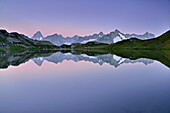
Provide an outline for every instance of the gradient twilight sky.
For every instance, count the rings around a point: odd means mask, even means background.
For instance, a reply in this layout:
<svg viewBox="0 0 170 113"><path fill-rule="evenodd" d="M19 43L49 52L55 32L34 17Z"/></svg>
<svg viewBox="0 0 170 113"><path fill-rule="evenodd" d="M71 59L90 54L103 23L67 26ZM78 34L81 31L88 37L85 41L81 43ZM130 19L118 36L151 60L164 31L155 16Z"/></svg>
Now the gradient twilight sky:
<svg viewBox="0 0 170 113"><path fill-rule="evenodd" d="M23 33L28 36L32 36L36 31L40 30L44 36L46 36L55 33L61 34L64 36L83 35L87 35L95 33L102 31L106 33L110 32L118 28L121 32L128 33L135 33L142 34L146 32L146 31L154 33L155 35L159 35L166 31L170 29L170 0L0 0L0 29L5 29L11 32L14 31L21 33Z"/></svg>

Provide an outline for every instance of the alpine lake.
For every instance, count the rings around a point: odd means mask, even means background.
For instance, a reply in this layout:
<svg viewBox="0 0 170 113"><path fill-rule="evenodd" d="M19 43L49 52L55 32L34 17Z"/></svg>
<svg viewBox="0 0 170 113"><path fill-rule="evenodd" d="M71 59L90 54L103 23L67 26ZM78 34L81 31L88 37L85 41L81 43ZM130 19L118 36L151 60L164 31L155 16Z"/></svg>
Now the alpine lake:
<svg viewBox="0 0 170 113"><path fill-rule="evenodd" d="M30 53L10 55L5 54L1 54L0 71L0 113L170 113L170 62L169 57L165 57L167 52L158 52L160 51L153 52L154 56L152 56L151 52L140 52L143 54L137 55L134 50L129 53L105 53L98 51L86 51L82 52L70 51L58 51L50 53Z"/></svg>

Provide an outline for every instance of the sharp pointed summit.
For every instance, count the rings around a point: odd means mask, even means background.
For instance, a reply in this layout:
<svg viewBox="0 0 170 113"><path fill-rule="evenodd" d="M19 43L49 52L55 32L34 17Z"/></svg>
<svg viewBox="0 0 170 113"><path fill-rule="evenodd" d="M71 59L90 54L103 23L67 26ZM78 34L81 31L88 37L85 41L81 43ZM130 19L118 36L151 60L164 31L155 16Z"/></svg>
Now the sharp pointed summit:
<svg viewBox="0 0 170 113"><path fill-rule="evenodd" d="M33 35L32 39L37 40L43 40L43 37L40 31L38 31Z"/></svg>
<svg viewBox="0 0 170 113"><path fill-rule="evenodd" d="M115 32L119 33L121 32L117 29L116 28Z"/></svg>

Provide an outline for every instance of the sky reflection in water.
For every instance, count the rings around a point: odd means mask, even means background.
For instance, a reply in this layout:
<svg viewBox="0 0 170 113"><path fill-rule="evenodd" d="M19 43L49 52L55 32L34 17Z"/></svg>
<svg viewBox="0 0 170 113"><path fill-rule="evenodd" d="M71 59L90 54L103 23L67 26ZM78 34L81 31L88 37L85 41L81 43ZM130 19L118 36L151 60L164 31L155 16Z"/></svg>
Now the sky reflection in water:
<svg viewBox="0 0 170 113"><path fill-rule="evenodd" d="M150 112L161 113L159 112L166 113L170 112L169 106L170 104L170 89L169 91L170 85L170 69L157 61L154 61L154 63L147 65L142 64L144 63L127 64L123 64L116 68L115 67L105 63L104 65L94 64L90 62L81 61L77 62L64 60L62 63L56 64L45 61L43 63L40 67L35 64L31 59L29 62L19 65L21 66L15 67L11 66L7 69L0 70L0 113L36 113L57 113L55 112L64 113L105 113L114 113L112 112L123 113L142 112L146 113Z"/></svg>

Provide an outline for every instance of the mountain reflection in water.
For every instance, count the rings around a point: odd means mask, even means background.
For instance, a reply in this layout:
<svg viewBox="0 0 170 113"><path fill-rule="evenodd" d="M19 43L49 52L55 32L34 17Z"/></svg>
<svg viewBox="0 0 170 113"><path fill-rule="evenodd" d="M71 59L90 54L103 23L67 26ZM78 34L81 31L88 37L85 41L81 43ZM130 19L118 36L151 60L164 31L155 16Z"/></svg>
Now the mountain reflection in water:
<svg viewBox="0 0 170 113"><path fill-rule="evenodd" d="M45 57L33 58L32 60L39 66L41 66L43 62L43 61L47 60L45 61L56 63L56 64L61 63L65 60L72 60L76 62L82 61L86 61L96 63L101 65L105 63L112 65L116 67L117 67L122 64L127 63L135 63L140 62L145 64L146 65L153 63L154 61L149 59L143 58L142 58L135 60L131 60L128 58L123 58L116 55L108 54L94 56L90 56L85 54L76 55L71 53L66 53L58 52L51 55L52 56Z"/></svg>
<svg viewBox="0 0 170 113"><path fill-rule="evenodd" d="M4 53L0 53L0 67L1 69L5 69L9 67L10 65L15 66L17 66L30 60L31 59L39 66L41 66L44 60L45 61L52 62L56 64L61 63L65 60L71 60L77 62L82 61L95 63L101 65L105 63L106 63L115 67L117 67L125 63L143 63L146 65L153 63L154 61L155 60L160 62L168 67L170 67L169 52L165 51L150 51L146 50L142 51L138 50L122 51L111 51L91 50L82 51L78 50L63 50L61 51L50 51L40 52L26 51L19 53L10 53L8 52Z"/></svg>

